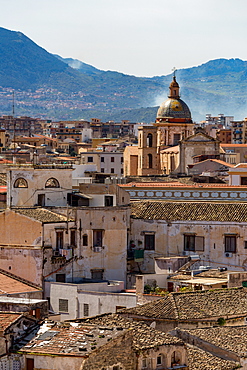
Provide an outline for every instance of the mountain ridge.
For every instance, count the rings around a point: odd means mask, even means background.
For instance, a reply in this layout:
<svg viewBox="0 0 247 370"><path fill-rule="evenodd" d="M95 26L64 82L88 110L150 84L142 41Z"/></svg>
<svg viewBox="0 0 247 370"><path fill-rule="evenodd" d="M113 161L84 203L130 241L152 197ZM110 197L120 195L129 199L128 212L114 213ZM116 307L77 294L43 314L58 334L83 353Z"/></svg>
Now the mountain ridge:
<svg viewBox="0 0 247 370"><path fill-rule="evenodd" d="M22 33L0 28L0 114L11 114L11 98L9 92L14 88L16 99L16 111L18 115L27 115L55 120L72 119L89 119L96 116L104 120L115 120L128 119L133 122L151 122L155 120L157 108L167 97L168 90L172 74L162 76L146 77L137 77L113 71L104 71L78 60L71 58L65 58L49 53ZM204 118L206 113L232 115L240 119L244 119L247 102L247 62L237 58L226 59L222 58L206 62L199 66L181 69L176 72L177 79L181 88L181 98L187 103L191 110L193 119L199 120Z"/></svg>

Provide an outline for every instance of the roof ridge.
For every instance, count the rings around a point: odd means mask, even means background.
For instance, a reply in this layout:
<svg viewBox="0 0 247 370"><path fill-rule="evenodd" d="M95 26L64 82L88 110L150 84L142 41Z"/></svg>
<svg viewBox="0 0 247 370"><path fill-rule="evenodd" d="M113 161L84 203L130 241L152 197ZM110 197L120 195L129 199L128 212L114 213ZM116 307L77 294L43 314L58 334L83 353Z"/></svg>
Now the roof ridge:
<svg viewBox="0 0 247 370"><path fill-rule="evenodd" d="M169 293L169 296L172 297L172 303L174 307L175 311L174 314L175 312L175 316L178 321L179 319L179 310L175 299L173 294Z"/></svg>

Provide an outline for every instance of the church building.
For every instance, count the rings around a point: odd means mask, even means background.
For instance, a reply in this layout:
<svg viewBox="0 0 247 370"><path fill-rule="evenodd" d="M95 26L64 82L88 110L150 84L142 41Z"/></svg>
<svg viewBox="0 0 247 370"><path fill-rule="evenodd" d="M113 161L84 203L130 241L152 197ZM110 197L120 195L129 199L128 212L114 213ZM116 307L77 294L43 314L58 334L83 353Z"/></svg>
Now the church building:
<svg viewBox="0 0 247 370"><path fill-rule="evenodd" d="M162 155L162 151L170 147L176 147L181 140L185 139L193 134L194 125L191 116L190 110L186 103L180 98L179 85L174 74L173 79L169 87L169 93L168 98L161 105L158 110L156 120L152 125L146 125L138 127L138 146L134 148L126 148L124 159L125 166L124 171L125 176L144 176L164 174L167 173L167 169L163 167Z"/></svg>

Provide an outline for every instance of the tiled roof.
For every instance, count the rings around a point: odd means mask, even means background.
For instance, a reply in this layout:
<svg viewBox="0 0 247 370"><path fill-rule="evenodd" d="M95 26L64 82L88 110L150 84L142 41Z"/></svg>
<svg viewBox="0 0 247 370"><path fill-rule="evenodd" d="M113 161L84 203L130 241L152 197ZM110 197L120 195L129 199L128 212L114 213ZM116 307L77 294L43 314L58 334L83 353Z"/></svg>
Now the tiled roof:
<svg viewBox="0 0 247 370"><path fill-rule="evenodd" d="M23 208L17 207L19 208L12 208L13 211L20 214L36 220L43 223L52 223L63 222L67 221L67 217L43 208L37 208L33 207L27 208Z"/></svg>
<svg viewBox="0 0 247 370"><path fill-rule="evenodd" d="M241 357L246 357L247 347L247 326L226 326L224 327L219 327L199 329L185 330L192 335L200 338L207 342L210 342L216 346L232 352L236 354Z"/></svg>
<svg viewBox="0 0 247 370"><path fill-rule="evenodd" d="M223 148L229 148L227 147L231 148L238 147L247 148L247 144L228 144L220 143L220 146Z"/></svg>
<svg viewBox="0 0 247 370"><path fill-rule="evenodd" d="M35 284L15 275L4 270L0 269L0 296L4 294L22 293L25 292L36 292L41 289L40 287Z"/></svg>
<svg viewBox="0 0 247 370"><path fill-rule="evenodd" d="M201 164L207 162L213 162L224 165L225 166L232 168L234 168L234 165L226 162L222 160L214 159L207 159L202 161L201 161L193 164L193 167Z"/></svg>
<svg viewBox="0 0 247 370"><path fill-rule="evenodd" d="M0 273L0 296L4 294L10 294L28 292L35 292L38 290L28 285L14 279L10 277L4 275Z"/></svg>
<svg viewBox="0 0 247 370"><path fill-rule="evenodd" d="M131 212L132 218L153 220L186 221L210 221L233 222L247 222L247 203L229 203L189 202L149 201L133 201L131 204Z"/></svg>
<svg viewBox="0 0 247 370"><path fill-rule="evenodd" d="M246 190L247 186L245 185L230 185L223 183L189 183L174 181L165 181L163 182L133 182L125 184L121 184L118 186L125 188L133 188L134 191L136 187L137 188L146 188L144 187L151 188L161 188L174 187L174 188L178 187L187 189L190 188L192 189L197 188L202 190L210 188L214 189L221 188L231 189Z"/></svg>
<svg viewBox="0 0 247 370"><path fill-rule="evenodd" d="M139 306L121 310L122 313L166 320L183 320L206 319L230 316L239 317L247 316L247 290L244 288L233 288L229 289L209 290L184 293L172 293L168 294L162 299Z"/></svg>
<svg viewBox="0 0 247 370"><path fill-rule="evenodd" d="M161 345L183 345L183 342L181 340L166 333L158 331L154 329L143 323L137 322L123 317L117 314L104 314L99 316L93 317L85 320L86 323L97 325L104 325L110 327L115 327L115 326L133 330L133 345L135 350L147 349Z"/></svg>
<svg viewBox="0 0 247 370"><path fill-rule="evenodd" d="M13 313L5 312L7 313L1 312L0 313L0 332L1 332L5 330L14 322L23 315L21 314L23 313Z"/></svg>
<svg viewBox="0 0 247 370"><path fill-rule="evenodd" d="M240 163L236 165L235 168L247 168L247 163Z"/></svg>
<svg viewBox="0 0 247 370"><path fill-rule="evenodd" d="M122 334L124 331L117 328L110 330L106 328L88 325L82 325L78 324L73 325L61 323L62 324L57 323L49 329L45 331L39 331L37 336L25 345L21 350L21 352L27 352L47 354L66 355L86 356L93 350L105 344L110 340Z"/></svg>
<svg viewBox="0 0 247 370"><path fill-rule="evenodd" d="M231 370L236 369L236 365L237 366L236 362L228 361L221 358L215 356L208 352L202 350L197 347L188 345L186 345L188 358L188 365L190 370Z"/></svg>

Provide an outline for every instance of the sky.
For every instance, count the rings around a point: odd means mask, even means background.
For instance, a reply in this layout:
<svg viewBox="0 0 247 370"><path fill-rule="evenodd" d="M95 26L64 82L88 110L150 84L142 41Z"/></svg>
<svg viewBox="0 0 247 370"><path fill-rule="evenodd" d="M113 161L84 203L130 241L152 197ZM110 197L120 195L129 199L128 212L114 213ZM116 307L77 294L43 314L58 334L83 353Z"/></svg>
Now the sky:
<svg viewBox="0 0 247 370"><path fill-rule="evenodd" d="M116 71L132 75L149 77L170 74L173 67L180 69L200 65L212 59L225 58L239 58L247 61L247 50L246 46L247 24L246 20L247 6L247 0L0 0L0 26L12 30L22 32L36 43L51 53L60 55L65 58L71 57L94 66L99 69Z"/></svg>

